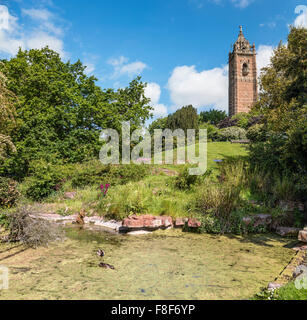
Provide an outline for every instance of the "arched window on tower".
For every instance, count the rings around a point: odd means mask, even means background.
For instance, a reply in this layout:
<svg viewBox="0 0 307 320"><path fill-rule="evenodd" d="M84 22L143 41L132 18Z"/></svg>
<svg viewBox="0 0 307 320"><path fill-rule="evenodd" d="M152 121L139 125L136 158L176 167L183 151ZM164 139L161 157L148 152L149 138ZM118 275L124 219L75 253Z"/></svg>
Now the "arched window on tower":
<svg viewBox="0 0 307 320"><path fill-rule="evenodd" d="M245 76L247 76L249 73L249 67L247 63L245 63L247 62L243 63L242 71L242 75Z"/></svg>

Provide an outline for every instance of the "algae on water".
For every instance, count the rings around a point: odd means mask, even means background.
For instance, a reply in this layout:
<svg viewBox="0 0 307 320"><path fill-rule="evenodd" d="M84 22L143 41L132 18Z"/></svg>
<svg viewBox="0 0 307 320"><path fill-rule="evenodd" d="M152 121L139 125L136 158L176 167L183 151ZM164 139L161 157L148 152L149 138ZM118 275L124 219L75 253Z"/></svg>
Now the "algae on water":
<svg viewBox="0 0 307 320"><path fill-rule="evenodd" d="M247 236L221 236L184 233L179 230L158 231L148 235L136 236L115 235L104 233L95 233L83 230L72 229L67 231L68 239L62 243L55 243L48 248L27 249L1 243L0 264L9 268L9 289L0 291L0 299L144 299L248 299L269 283L274 280L294 255L294 251L288 248L289 241L270 234ZM115 270L108 270L97 267L100 261L96 254L97 249L101 247L107 253L103 261L115 266Z"/></svg>

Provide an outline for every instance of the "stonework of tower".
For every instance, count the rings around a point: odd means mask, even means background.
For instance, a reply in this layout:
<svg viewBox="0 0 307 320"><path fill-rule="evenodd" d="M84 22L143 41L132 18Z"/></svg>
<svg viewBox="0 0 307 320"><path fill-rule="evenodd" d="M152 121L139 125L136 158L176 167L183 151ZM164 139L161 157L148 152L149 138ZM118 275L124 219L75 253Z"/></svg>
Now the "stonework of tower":
<svg viewBox="0 0 307 320"><path fill-rule="evenodd" d="M251 46L248 40L244 38L242 27L240 25L240 32L237 40L233 46L233 50L229 54L229 117L241 112L249 112L251 107L258 99L257 76L256 54L255 43Z"/></svg>

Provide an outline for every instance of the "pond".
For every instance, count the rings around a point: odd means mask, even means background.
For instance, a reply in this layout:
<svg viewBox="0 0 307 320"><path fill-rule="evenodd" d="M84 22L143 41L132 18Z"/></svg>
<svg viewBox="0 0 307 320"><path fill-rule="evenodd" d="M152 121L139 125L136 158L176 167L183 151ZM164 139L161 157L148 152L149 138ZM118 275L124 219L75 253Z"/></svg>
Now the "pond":
<svg viewBox="0 0 307 320"><path fill-rule="evenodd" d="M0 265L8 267L10 274L9 289L0 291L0 299L138 299L249 299L263 287L275 279L296 253L290 248L291 241L269 234L244 237L236 236L203 235L187 233L177 230L158 231L148 235L137 236L112 234L75 229L67 229L67 238L64 242L52 244L49 248L26 249L21 246L0 244ZM96 254L97 248L102 248L106 254L103 261L114 266L115 270L99 268L100 259Z"/></svg>

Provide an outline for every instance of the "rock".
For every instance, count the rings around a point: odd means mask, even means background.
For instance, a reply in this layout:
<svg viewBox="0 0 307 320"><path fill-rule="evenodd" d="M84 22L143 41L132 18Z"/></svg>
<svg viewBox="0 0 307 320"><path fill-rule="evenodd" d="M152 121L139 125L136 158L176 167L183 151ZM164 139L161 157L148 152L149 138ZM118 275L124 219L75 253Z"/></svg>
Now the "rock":
<svg viewBox="0 0 307 320"><path fill-rule="evenodd" d="M307 275L307 266L305 265L299 265L299 267L298 265L293 273L293 277L296 278L301 275L303 275L301 274Z"/></svg>
<svg viewBox="0 0 307 320"><path fill-rule="evenodd" d="M65 192L64 194L64 198L67 199L74 199L77 193L78 192Z"/></svg>
<svg viewBox="0 0 307 320"><path fill-rule="evenodd" d="M271 224L272 222L272 216L268 214L258 214L253 216L254 220L255 220L254 227L263 226L267 226Z"/></svg>
<svg viewBox="0 0 307 320"><path fill-rule="evenodd" d="M163 216L143 215L139 216L133 215L123 220L122 225L122 226L131 230L136 229L145 229L154 230L162 228L163 229L171 227L173 225L171 217Z"/></svg>
<svg viewBox="0 0 307 320"><path fill-rule="evenodd" d="M303 242L307 242L307 229L305 226L304 230L299 231L298 240Z"/></svg>
<svg viewBox="0 0 307 320"><path fill-rule="evenodd" d="M268 288L268 290L275 290L283 286L281 285L283 284L277 284L279 283L271 282L273 283L269 283Z"/></svg>
<svg viewBox="0 0 307 320"><path fill-rule="evenodd" d="M140 235L146 235L152 233L151 231L142 230L138 230L136 231L132 231L127 233L127 235L135 236Z"/></svg>
<svg viewBox="0 0 307 320"><path fill-rule="evenodd" d="M297 209L301 212L304 212L304 208L305 206L303 202L290 201L280 200L279 203L279 207L283 209L282 210L290 212L296 211L294 210Z"/></svg>
<svg viewBox="0 0 307 320"><path fill-rule="evenodd" d="M243 217L242 222L243 220L243 223L247 226L251 224L252 222L252 218L250 217Z"/></svg>
<svg viewBox="0 0 307 320"><path fill-rule="evenodd" d="M278 235L283 236L290 236L288 237L292 236L296 237L298 234L300 230L301 229L290 227L277 227L276 232Z"/></svg>
<svg viewBox="0 0 307 320"><path fill-rule="evenodd" d="M307 251L307 245L302 245L292 248L292 250L297 251Z"/></svg>
<svg viewBox="0 0 307 320"><path fill-rule="evenodd" d="M197 228L201 227L201 222L200 222L195 218L189 218L187 223L189 228Z"/></svg>
<svg viewBox="0 0 307 320"><path fill-rule="evenodd" d="M175 227L180 228L180 227L184 227L185 223L189 220L186 218L176 218L175 222L174 223Z"/></svg>

